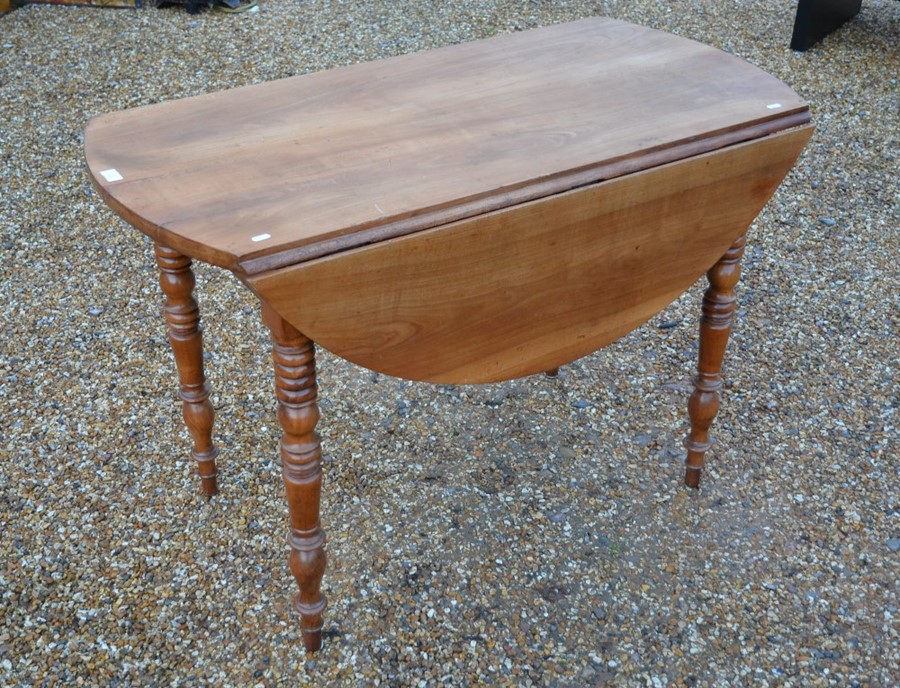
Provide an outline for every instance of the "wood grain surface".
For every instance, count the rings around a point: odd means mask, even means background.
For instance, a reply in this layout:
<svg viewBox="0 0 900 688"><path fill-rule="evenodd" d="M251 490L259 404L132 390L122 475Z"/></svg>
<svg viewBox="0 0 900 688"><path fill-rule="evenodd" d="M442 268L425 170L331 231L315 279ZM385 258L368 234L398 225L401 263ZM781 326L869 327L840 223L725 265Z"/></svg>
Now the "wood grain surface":
<svg viewBox="0 0 900 688"><path fill-rule="evenodd" d="M454 383L498 381L551 369L589 353L633 330L680 295L718 260L751 223L799 155L813 128L807 126L761 139L445 226L244 279L245 283L285 319L324 348L367 368L410 379Z"/></svg>
<svg viewBox="0 0 900 688"><path fill-rule="evenodd" d="M185 255L250 274L443 224L694 155L797 125L809 119L807 105L782 82L737 58L687 39L614 20L596 18L110 114L92 119L84 137L89 173L106 202L137 228Z"/></svg>

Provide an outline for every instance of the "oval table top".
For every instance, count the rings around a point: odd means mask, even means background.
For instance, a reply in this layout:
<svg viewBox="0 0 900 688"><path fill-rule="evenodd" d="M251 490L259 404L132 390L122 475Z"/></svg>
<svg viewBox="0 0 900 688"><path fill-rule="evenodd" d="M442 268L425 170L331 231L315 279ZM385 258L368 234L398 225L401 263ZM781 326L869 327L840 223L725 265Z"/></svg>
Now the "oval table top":
<svg viewBox="0 0 900 688"><path fill-rule="evenodd" d="M694 41L612 19L595 18L98 116L90 122L84 138L89 174L106 201L130 223L153 238L191 256L248 276L418 231L685 158L796 126L810 120L806 103L782 82L740 59Z"/></svg>

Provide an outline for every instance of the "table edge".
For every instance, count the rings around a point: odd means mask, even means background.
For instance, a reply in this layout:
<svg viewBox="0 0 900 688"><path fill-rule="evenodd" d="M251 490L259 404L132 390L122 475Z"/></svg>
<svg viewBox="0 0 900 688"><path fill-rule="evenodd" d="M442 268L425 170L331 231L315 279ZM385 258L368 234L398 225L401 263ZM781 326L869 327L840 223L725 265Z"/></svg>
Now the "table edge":
<svg viewBox="0 0 900 688"><path fill-rule="evenodd" d="M263 251L238 258L232 256L233 264L226 266L234 272L251 276L394 238L400 237L456 221L562 193L580 187L637 172L802 126L811 122L811 114L808 105L754 124L695 138L642 151L585 168L566 171L554 177L493 193L486 197L468 198L449 206L428 209L419 214L368 227L351 227L339 234L311 243L303 243L274 253ZM162 235L165 230L157 228Z"/></svg>

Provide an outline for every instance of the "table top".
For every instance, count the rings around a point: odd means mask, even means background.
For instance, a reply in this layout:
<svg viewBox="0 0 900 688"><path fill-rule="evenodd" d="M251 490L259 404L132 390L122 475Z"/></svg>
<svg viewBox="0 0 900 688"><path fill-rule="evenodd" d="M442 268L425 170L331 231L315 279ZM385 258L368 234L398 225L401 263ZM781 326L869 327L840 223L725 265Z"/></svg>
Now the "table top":
<svg viewBox="0 0 900 688"><path fill-rule="evenodd" d="M245 274L256 274L470 217L685 158L794 127L809 120L808 105L780 81L734 56L683 38L615 20L595 18L94 117L84 136L89 174L109 205L141 231L185 254Z"/></svg>

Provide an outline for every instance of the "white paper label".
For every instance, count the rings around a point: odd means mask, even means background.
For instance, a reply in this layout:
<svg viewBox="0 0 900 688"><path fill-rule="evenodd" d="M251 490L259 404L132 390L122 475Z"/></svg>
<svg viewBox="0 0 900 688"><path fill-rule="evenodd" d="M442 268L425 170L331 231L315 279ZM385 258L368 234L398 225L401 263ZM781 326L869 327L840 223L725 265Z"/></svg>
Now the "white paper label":
<svg viewBox="0 0 900 688"><path fill-rule="evenodd" d="M101 171L100 174L107 182L114 182L123 180L123 176L114 168Z"/></svg>

